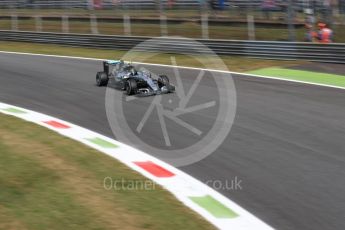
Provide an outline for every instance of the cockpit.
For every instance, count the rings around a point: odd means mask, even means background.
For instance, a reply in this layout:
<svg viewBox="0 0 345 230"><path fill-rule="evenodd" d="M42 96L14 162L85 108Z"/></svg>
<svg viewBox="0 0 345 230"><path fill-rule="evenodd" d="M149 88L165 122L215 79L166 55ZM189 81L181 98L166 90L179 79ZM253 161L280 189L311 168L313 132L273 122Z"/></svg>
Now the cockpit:
<svg viewBox="0 0 345 230"><path fill-rule="evenodd" d="M135 74L136 76L137 72L135 68L131 65L127 65L122 69L126 72L129 73L134 76Z"/></svg>

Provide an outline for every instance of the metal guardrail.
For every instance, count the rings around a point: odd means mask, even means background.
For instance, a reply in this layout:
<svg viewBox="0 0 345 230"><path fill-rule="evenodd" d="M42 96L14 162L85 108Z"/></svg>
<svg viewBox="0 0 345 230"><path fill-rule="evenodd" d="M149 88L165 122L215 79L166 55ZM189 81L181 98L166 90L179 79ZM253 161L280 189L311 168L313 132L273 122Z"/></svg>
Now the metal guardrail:
<svg viewBox="0 0 345 230"><path fill-rule="evenodd" d="M208 52L201 46L199 47L188 39L168 37L159 39L159 42L153 45L149 43L141 43L151 38L149 37L125 36L95 35L85 34L61 34L63 33L30 32L8 31L0 30L0 40L11 41L18 41L42 43L66 45L80 47L87 47L107 49L129 50L136 46L136 50L140 51L153 52L180 53L193 53ZM226 40L213 40L195 39L219 55L237 55L244 56L267 59L292 60L303 60L334 63L345 63L345 44L320 44L297 42L254 41Z"/></svg>

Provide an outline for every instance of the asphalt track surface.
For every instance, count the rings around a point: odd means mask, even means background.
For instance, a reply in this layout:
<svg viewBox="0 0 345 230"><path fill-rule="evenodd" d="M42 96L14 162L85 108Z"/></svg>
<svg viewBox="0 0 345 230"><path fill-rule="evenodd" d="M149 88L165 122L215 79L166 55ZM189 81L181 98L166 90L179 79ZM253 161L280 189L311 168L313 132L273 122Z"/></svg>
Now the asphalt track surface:
<svg viewBox="0 0 345 230"><path fill-rule="evenodd" d="M267 79L261 79L243 76L233 76L237 91L237 111L233 127L224 142L213 154L201 161L181 169L202 181L215 180L225 182L236 177L242 181L241 190L225 189L219 191L273 227L279 229L345 229L345 107L345 90ZM100 63L96 61L19 55L13 54L0 54L0 101L13 104L61 118L111 137L113 136L107 121L104 103L105 88L95 87L95 71L100 69ZM196 74L195 70L180 70L183 79ZM176 136L180 138L182 143L189 139L176 130ZM153 135L160 129L151 125L147 131ZM159 71L171 75L171 69L161 67ZM198 97L205 97L207 92L196 91ZM136 107L132 107L134 114L138 112Z"/></svg>

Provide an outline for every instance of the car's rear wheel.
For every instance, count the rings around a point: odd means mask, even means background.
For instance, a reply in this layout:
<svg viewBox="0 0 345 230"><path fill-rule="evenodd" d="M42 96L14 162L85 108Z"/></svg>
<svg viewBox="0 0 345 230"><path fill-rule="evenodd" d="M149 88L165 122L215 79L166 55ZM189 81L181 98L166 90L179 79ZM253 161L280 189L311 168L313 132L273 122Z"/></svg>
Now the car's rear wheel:
<svg viewBox="0 0 345 230"><path fill-rule="evenodd" d="M96 82L97 86L101 87L102 86L106 86L108 83L109 78L108 77L106 73L104 72L98 72L96 75Z"/></svg>
<svg viewBox="0 0 345 230"><path fill-rule="evenodd" d="M133 79L128 79L125 84L125 87L127 95L131 95L136 94L137 90L137 82Z"/></svg>

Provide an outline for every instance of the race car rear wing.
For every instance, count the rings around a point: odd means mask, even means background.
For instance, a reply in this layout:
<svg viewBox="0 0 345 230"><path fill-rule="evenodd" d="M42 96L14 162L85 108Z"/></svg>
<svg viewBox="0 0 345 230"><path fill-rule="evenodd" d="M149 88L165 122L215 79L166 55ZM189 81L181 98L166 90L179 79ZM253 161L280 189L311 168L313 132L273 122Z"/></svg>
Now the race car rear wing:
<svg viewBox="0 0 345 230"><path fill-rule="evenodd" d="M122 60L106 60L105 62L109 65L114 65L122 63L124 63L124 61Z"/></svg>
<svg viewBox="0 0 345 230"><path fill-rule="evenodd" d="M121 65L124 64L123 60L105 60L107 61L103 61L103 70L108 76L109 74L109 66Z"/></svg>

